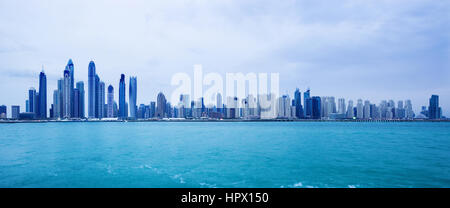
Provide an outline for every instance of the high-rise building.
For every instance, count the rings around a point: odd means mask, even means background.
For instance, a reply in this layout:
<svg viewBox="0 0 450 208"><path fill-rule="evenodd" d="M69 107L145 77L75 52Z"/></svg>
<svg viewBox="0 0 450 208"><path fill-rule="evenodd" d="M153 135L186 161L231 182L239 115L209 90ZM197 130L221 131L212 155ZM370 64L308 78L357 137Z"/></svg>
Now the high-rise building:
<svg viewBox="0 0 450 208"><path fill-rule="evenodd" d="M140 104L139 108L138 109L136 114L136 118L140 119L144 119L145 117L145 106L144 104Z"/></svg>
<svg viewBox="0 0 450 208"><path fill-rule="evenodd" d="M414 112L412 107L412 103L411 100L406 100L405 105L405 115L407 119L411 119L414 118Z"/></svg>
<svg viewBox="0 0 450 208"><path fill-rule="evenodd" d="M69 60L66 67L69 71L70 72L71 84L71 88L74 89L74 65L72 59L69 59Z"/></svg>
<svg viewBox="0 0 450 208"><path fill-rule="evenodd" d="M304 105L305 111L304 109L305 117L307 118L311 118L312 110L312 102L310 94L310 89L307 89L305 93L304 91Z"/></svg>
<svg viewBox="0 0 450 208"><path fill-rule="evenodd" d="M95 80L94 82L96 91L95 92L95 97L94 95L95 101L95 116L93 117L97 118L101 118L100 117L99 113L101 109L100 104L101 106L100 100L101 98L100 79L97 73L95 76Z"/></svg>
<svg viewBox="0 0 450 208"><path fill-rule="evenodd" d="M47 117L47 82L45 74L43 70L40 74L39 79L39 113L38 117L41 119L46 119Z"/></svg>
<svg viewBox="0 0 450 208"><path fill-rule="evenodd" d="M66 66L66 69L69 70L71 83L70 82L71 99L70 99L72 103L71 104L71 114L73 117L75 109L75 106L78 106L79 108L79 104L75 104L74 101L74 91L73 93L74 87L74 65L71 58L69 60Z"/></svg>
<svg viewBox="0 0 450 208"><path fill-rule="evenodd" d="M165 118L166 116L166 110L167 104L166 99L163 93L161 92L160 92L157 97L157 102L156 117L159 118Z"/></svg>
<svg viewBox="0 0 450 208"><path fill-rule="evenodd" d="M283 96L279 98L278 107L278 117L281 118L290 118L291 112L291 106L290 108L291 101L288 95L283 95ZM296 98L295 103L297 108L298 107L297 105L298 103ZM298 114L295 116L299 116ZM300 100L300 97L299 98Z"/></svg>
<svg viewBox="0 0 450 208"><path fill-rule="evenodd" d="M114 117L114 89L112 85L110 85L108 86L107 101L107 117L110 118Z"/></svg>
<svg viewBox="0 0 450 208"><path fill-rule="evenodd" d="M114 101L113 104L113 116L114 118L118 117L119 112L118 111L118 105L116 101Z"/></svg>
<svg viewBox="0 0 450 208"><path fill-rule="evenodd" d="M125 81L125 75L123 74L121 74L121 76L119 84L119 118L124 119L126 118L127 112L125 97L125 86L126 88Z"/></svg>
<svg viewBox="0 0 450 208"><path fill-rule="evenodd" d="M20 106L18 105L15 105L11 106L11 111L12 117L10 118L15 119L19 119L20 111Z"/></svg>
<svg viewBox="0 0 450 208"><path fill-rule="evenodd" d="M366 100L364 103L363 110L363 118L366 119L370 119L371 117L370 104L371 106L370 101Z"/></svg>
<svg viewBox="0 0 450 208"><path fill-rule="evenodd" d="M311 98L312 106L312 111L311 118L316 119L320 119L321 117L321 98L318 96L314 96Z"/></svg>
<svg viewBox="0 0 450 208"><path fill-rule="evenodd" d="M402 100L401 100L399 101L398 102L398 108L397 106L395 114L397 119L404 119L406 116L406 111L404 107L404 104Z"/></svg>
<svg viewBox="0 0 450 208"><path fill-rule="evenodd" d="M54 110L53 114L53 118L56 119L61 117L60 104L60 94L59 90L54 90L53 93L53 105L54 107L53 112Z"/></svg>
<svg viewBox="0 0 450 208"><path fill-rule="evenodd" d="M440 119L441 114L439 106L439 96L437 95L432 95L430 99L429 100L429 105L428 109L429 119Z"/></svg>
<svg viewBox="0 0 450 208"><path fill-rule="evenodd" d="M338 101L338 113L341 114L346 114L346 112L345 99L343 98L339 98Z"/></svg>
<svg viewBox="0 0 450 208"><path fill-rule="evenodd" d="M269 94L259 94L257 99L258 101L258 111L261 119L273 119L277 117L277 103L278 99L277 99L275 94L273 93Z"/></svg>
<svg viewBox="0 0 450 208"><path fill-rule="evenodd" d="M304 117L303 108L301 104L301 93L298 88L297 88L294 94L295 105L296 111L295 109L296 113L296 117L298 118L302 118Z"/></svg>
<svg viewBox="0 0 450 208"><path fill-rule="evenodd" d="M80 81L76 83L76 89L78 89L80 95L79 96L79 101L78 108L79 106L78 112L79 110L79 116L80 118L84 118L85 116L85 99L84 82L82 81Z"/></svg>
<svg viewBox="0 0 450 208"><path fill-rule="evenodd" d="M364 110L363 103L362 99L358 99L357 102L357 104L356 109L357 109L356 118L360 119L364 118Z"/></svg>
<svg viewBox="0 0 450 208"><path fill-rule="evenodd" d="M347 118L352 118L354 117L353 110L353 100L349 100L347 110Z"/></svg>
<svg viewBox="0 0 450 208"><path fill-rule="evenodd" d="M221 112L221 110L219 110L223 108L223 104L222 97L221 93L217 93L216 102L216 106L218 110L218 112ZM188 108L187 105L186 108Z"/></svg>
<svg viewBox="0 0 450 208"><path fill-rule="evenodd" d="M152 102L154 101L150 102L150 113L149 117L152 118L156 117L156 102Z"/></svg>
<svg viewBox="0 0 450 208"><path fill-rule="evenodd" d="M124 114L125 112L124 118L128 118L128 102L125 102L125 107Z"/></svg>
<svg viewBox="0 0 450 208"><path fill-rule="evenodd" d="M76 118L80 118L81 117L80 114L80 91L77 89L73 89L73 100L72 105L73 103L73 108L72 117Z"/></svg>
<svg viewBox="0 0 450 208"><path fill-rule="evenodd" d="M91 118L95 118L96 116L96 96L95 96L97 91L96 88L96 70L95 63L92 61L90 61L88 68L88 117Z"/></svg>
<svg viewBox="0 0 450 208"><path fill-rule="evenodd" d="M130 116L132 119L136 119L137 115L136 116L137 110L137 103L136 105L137 99L137 77L130 77L129 88L129 102L130 112Z"/></svg>
<svg viewBox="0 0 450 208"><path fill-rule="evenodd" d="M59 102L59 113L58 117L61 118L63 118L63 105L64 107L63 98L64 84L64 80L63 78L58 80L58 84L57 88L58 86L59 96L58 94Z"/></svg>
<svg viewBox="0 0 450 208"><path fill-rule="evenodd" d="M98 91L96 96L98 100L97 103L97 118L101 118L106 117L102 114L104 114L105 98L105 83L101 81L100 80L97 75L98 83L98 88L97 86Z"/></svg>
<svg viewBox="0 0 450 208"><path fill-rule="evenodd" d="M37 100L36 99L37 95L36 97L36 92L35 88L30 88L29 91L29 97L28 101L29 101L28 103L29 107L28 105L29 112L36 113L36 108L35 110Z"/></svg>
<svg viewBox="0 0 450 208"><path fill-rule="evenodd" d="M5 105L1 105L0 108L0 119L6 119L7 117L7 107Z"/></svg>
<svg viewBox="0 0 450 208"><path fill-rule="evenodd" d="M67 68L65 71L64 69L64 76L63 95L63 118L71 118L71 102L72 104L71 97L72 96L70 84L71 85L70 71Z"/></svg>

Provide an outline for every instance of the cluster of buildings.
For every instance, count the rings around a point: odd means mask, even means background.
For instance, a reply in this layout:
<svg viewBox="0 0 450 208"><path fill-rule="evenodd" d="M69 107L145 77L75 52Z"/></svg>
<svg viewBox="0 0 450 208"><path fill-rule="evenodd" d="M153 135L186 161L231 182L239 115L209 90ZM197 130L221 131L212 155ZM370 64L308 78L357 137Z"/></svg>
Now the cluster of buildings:
<svg viewBox="0 0 450 208"><path fill-rule="evenodd" d="M424 119L442 119L442 111L439 105L439 97L434 95L430 98L428 107L423 106L420 114L416 116L413 110L411 100L401 101L385 100L377 105L367 100L347 101L343 98L336 99L331 96L312 96L309 89L303 93L303 98L300 89L296 89L292 100L288 94L277 97L273 94L259 95L255 96L250 95L242 99L235 97L226 97L226 105L220 92L216 94L216 103L206 105L203 98L191 100L189 95L185 94L180 95L179 102L174 104L168 103L165 96L162 92L157 95L157 100L148 104L137 104L137 77L130 77L128 85L128 103L126 99L127 93L125 75L121 74L119 82L119 97L117 103L114 97L114 88L111 84L106 88L105 84L100 78L96 71L95 63L91 61L88 67L87 116L85 110L85 96L84 81L79 81L75 83L74 76L75 69L72 61L70 59L63 72L63 77L57 81L57 89L53 91L53 103L47 106L47 79L43 70L39 75L39 91L32 87L28 91L28 98L25 104L25 112L21 112L19 104L11 106L11 119L30 120L79 120L83 119L96 120L132 120L173 118L186 119L244 119L248 120L259 119L295 119L336 120L340 119L377 120L411 120L415 118ZM6 106L2 105L0 109L0 119L8 119Z"/></svg>

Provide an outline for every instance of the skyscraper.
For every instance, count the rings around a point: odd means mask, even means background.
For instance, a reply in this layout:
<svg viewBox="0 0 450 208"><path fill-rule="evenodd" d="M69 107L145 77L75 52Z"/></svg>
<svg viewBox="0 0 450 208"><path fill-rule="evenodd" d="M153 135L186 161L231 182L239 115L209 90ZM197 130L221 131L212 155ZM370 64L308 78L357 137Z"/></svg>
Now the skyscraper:
<svg viewBox="0 0 450 208"><path fill-rule="evenodd" d="M161 118L167 117L166 116L166 99L163 93L161 92L160 92L157 97L157 102L156 117Z"/></svg>
<svg viewBox="0 0 450 208"><path fill-rule="evenodd" d="M218 112L221 112L220 108L221 109L223 108L223 104L222 97L221 93L217 93L216 100L216 105L218 106L216 106L218 110ZM188 106L184 106L187 108L188 108Z"/></svg>
<svg viewBox="0 0 450 208"><path fill-rule="evenodd" d="M129 88L129 102L130 112L130 116L132 119L136 119L137 117L136 112L137 114L137 107L136 103L137 97L137 78L135 77L130 77Z"/></svg>
<svg viewBox="0 0 450 208"><path fill-rule="evenodd" d="M94 98L95 100L95 106L94 110L95 112L94 117L96 118L100 118L100 117L99 113L101 108L100 104L101 105L100 101L101 97L100 97L101 92L100 85L100 79L98 75L96 73L95 77L94 86L95 84L95 89L96 89Z"/></svg>
<svg viewBox="0 0 450 208"><path fill-rule="evenodd" d="M80 91L77 89L73 89L73 98L72 96L73 100L72 105L73 105L72 110L73 108L72 117L76 118L80 118Z"/></svg>
<svg viewBox="0 0 450 208"><path fill-rule="evenodd" d="M98 91L96 96L98 100L96 104L97 104L97 118L101 118L105 117L104 115L105 97L105 83L101 81L100 80L98 76L97 75L98 82L97 86Z"/></svg>
<svg viewBox="0 0 450 208"><path fill-rule="evenodd" d="M70 86L71 84L71 88L73 91L74 87L74 65L71 58L70 60L69 58L69 60L66 67L69 70L70 74L71 82Z"/></svg>
<svg viewBox="0 0 450 208"><path fill-rule="evenodd" d="M85 116L85 99L84 82L82 81L80 81L76 83L76 89L80 90L79 91L79 111L78 109L80 118L84 118Z"/></svg>
<svg viewBox="0 0 450 208"><path fill-rule="evenodd" d="M369 119L371 118L370 101L366 100L365 102L364 100L363 113L363 118L365 119Z"/></svg>
<svg viewBox="0 0 450 208"><path fill-rule="evenodd" d="M299 118L303 118L304 115L303 110L301 103L301 93L298 88L297 88L294 94L295 103L295 107L296 117Z"/></svg>
<svg viewBox="0 0 450 208"><path fill-rule="evenodd" d="M338 101L338 113L341 114L346 114L346 112L345 99L343 98L339 98Z"/></svg>
<svg viewBox="0 0 450 208"><path fill-rule="evenodd" d="M110 85L108 86L107 101L107 117L110 118L114 117L114 89L112 85Z"/></svg>
<svg viewBox="0 0 450 208"><path fill-rule="evenodd" d="M37 100L36 99L36 92L35 87L34 89L33 87L29 89L29 97L28 101L29 107L28 105L29 112L36 113L36 108L35 110Z"/></svg>
<svg viewBox="0 0 450 208"><path fill-rule="evenodd" d="M304 93L304 104L305 112L304 110L305 116L306 118L310 118L312 113L311 114L312 110L312 102L310 94L310 89L306 89L308 90Z"/></svg>
<svg viewBox="0 0 450 208"><path fill-rule="evenodd" d="M156 115L156 103L152 101L151 103L150 101L150 113L149 117L151 118L154 118Z"/></svg>
<svg viewBox="0 0 450 208"><path fill-rule="evenodd" d="M7 107L5 105L1 105L0 108L0 119L6 119L7 117Z"/></svg>
<svg viewBox="0 0 450 208"><path fill-rule="evenodd" d="M39 116L37 116L41 119L46 119L47 117L47 82L45 74L44 71L40 72L39 81Z"/></svg>
<svg viewBox="0 0 450 208"><path fill-rule="evenodd" d="M318 96L314 96L311 98L312 106L312 113L311 117L314 119L320 119L321 117L321 98Z"/></svg>
<svg viewBox="0 0 450 208"><path fill-rule="evenodd" d="M95 118L96 101L95 97L96 93L96 87L95 83L96 79L96 71L95 64L92 60L89 64L88 69L88 117L91 118Z"/></svg>
<svg viewBox="0 0 450 208"><path fill-rule="evenodd" d="M407 119L411 119L414 118L414 113L412 108L412 104L411 100L406 100L405 105L405 115Z"/></svg>
<svg viewBox="0 0 450 208"><path fill-rule="evenodd" d="M63 93L63 118L71 118L71 98L72 96L70 84L71 84L70 72L67 68L65 71L64 69L64 74Z"/></svg>
<svg viewBox="0 0 450 208"><path fill-rule="evenodd" d="M11 111L12 117L10 118L15 119L19 119L20 110L20 106L18 105L15 105L11 106Z"/></svg>
<svg viewBox="0 0 450 208"><path fill-rule="evenodd" d="M58 86L59 96L58 94L59 108L58 106L59 112L58 117L61 118L63 118L63 105L64 107L63 99L64 83L64 79L59 79L58 82Z"/></svg>
<svg viewBox="0 0 450 208"><path fill-rule="evenodd" d="M283 96L279 98L278 105L278 118L290 118L291 113L291 109L290 107L291 101L288 95L283 95ZM296 101L295 103L297 104L297 100L294 101ZM298 115L299 114L295 115L298 116Z"/></svg>
<svg viewBox="0 0 450 208"><path fill-rule="evenodd" d="M74 101L74 69L74 65L71 58L69 60L66 66L66 69L69 70L70 76L70 87L71 99L70 99L72 103L71 104L71 114L73 117L75 109L75 106L79 106L80 105L73 103ZM76 117L78 117L77 115Z"/></svg>
<svg viewBox="0 0 450 208"><path fill-rule="evenodd" d="M121 76L119 84L119 118L123 119L126 118L126 110L127 112L125 97L125 75L123 74L121 74Z"/></svg>
<svg viewBox="0 0 450 208"><path fill-rule="evenodd" d="M356 116L359 120L360 119L364 118L363 107L363 103L362 99L358 99L357 101L357 105L356 107L357 111Z"/></svg>
<svg viewBox="0 0 450 208"><path fill-rule="evenodd" d="M61 113L60 108L60 97L59 90L54 90L53 93L53 104L54 108L53 117L55 119L60 118Z"/></svg>
<svg viewBox="0 0 450 208"><path fill-rule="evenodd" d="M428 109L429 119L440 119L441 114L439 106L439 96L437 95L432 95L430 99L429 100L429 105Z"/></svg>

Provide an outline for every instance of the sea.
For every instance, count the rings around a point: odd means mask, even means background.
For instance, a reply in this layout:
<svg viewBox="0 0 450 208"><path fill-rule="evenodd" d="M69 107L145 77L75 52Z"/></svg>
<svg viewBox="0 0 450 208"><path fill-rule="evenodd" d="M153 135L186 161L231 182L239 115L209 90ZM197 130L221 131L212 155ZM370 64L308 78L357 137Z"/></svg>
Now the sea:
<svg viewBox="0 0 450 208"><path fill-rule="evenodd" d="M450 187L450 122L247 122L49 122L47 123L20 123L0 124L0 187L157 187L232 188L236 187L293 188L326 188L331 187L354 188L379 187Z"/></svg>

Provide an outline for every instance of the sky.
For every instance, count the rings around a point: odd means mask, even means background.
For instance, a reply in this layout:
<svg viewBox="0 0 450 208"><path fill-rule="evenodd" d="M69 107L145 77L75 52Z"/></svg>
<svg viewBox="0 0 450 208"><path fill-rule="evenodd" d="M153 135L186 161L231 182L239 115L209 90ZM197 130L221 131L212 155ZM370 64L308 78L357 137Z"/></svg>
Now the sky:
<svg viewBox="0 0 450 208"><path fill-rule="evenodd" d="M43 68L47 75L48 95L48 107L52 102L52 93L69 59L73 59L75 67L75 81L84 81L87 92L88 65L91 60L95 62L98 75L108 85L113 85L117 99L120 74L125 73L127 85L131 76L137 76L138 90L138 103L148 104L156 99L158 91L169 96L176 87L169 84L174 73L182 72L193 75L193 64L202 64L204 73L214 72L222 74L235 72L280 73L280 92L289 94L292 98L296 87L303 93L309 87L313 96L333 96L355 101L360 98L377 104L382 100L411 100L417 115L421 106L428 105L428 99L433 94L439 95L444 116L450 117L450 1L426 0L335 0L296 1L236 0L137 1L131 0L123 1L67 0L63 1L25 0L0 0L0 105L7 105L10 117L10 105L20 105L24 111L29 87L38 88L39 73Z"/></svg>

